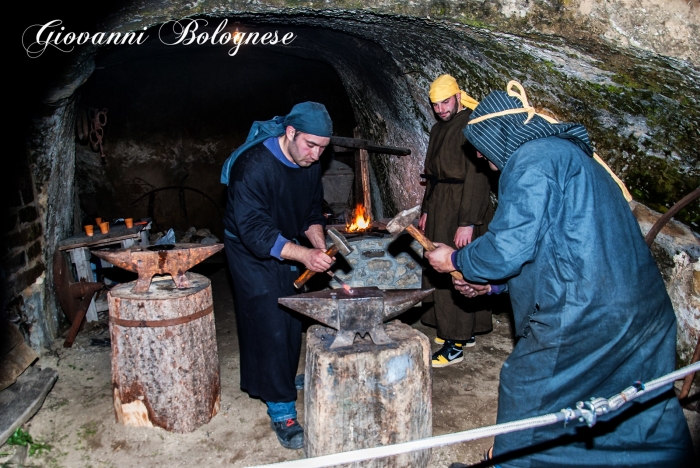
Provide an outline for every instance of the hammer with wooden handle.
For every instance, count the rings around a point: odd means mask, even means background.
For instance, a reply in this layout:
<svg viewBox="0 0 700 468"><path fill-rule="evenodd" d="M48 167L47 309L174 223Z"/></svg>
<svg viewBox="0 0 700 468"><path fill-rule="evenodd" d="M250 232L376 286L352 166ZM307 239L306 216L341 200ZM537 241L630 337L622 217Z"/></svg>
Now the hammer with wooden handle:
<svg viewBox="0 0 700 468"><path fill-rule="evenodd" d="M386 229L393 235L397 235L405 230L407 232L421 244L425 250L432 251L436 249L436 247L431 240L427 238L423 232L411 223L420 215L421 210L421 206L419 205L413 208L403 211L387 223ZM463 276L460 272L455 270L449 273L455 278L462 280Z"/></svg>
<svg viewBox="0 0 700 468"><path fill-rule="evenodd" d="M348 243L347 239L334 228L329 228L327 232L329 237L334 244L325 252L329 257L333 257L336 253L340 253L345 256L351 253L353 247ZM306 270L294 283L295 288L299 289L316 273L310 270Z"/></svg>

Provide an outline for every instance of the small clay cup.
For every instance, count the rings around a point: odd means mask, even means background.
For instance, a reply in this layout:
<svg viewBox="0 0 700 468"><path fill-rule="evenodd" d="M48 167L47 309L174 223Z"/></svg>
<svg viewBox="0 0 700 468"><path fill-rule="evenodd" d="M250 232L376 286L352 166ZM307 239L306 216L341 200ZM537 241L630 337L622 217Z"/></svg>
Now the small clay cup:
<svg viewBox="0 0 700 468"><path fill-rule="evenodd" d="M126 218L125 220L125 224L127 228L132 228L133 226L133 218Z"/></svg>
<svg viewBox="0 0 700 468"><path fill-rule="evenodd" d="M92 225L85 225L84 228L85 231L87 236L93 236L94 234L94 226Z"/></svg>
<svg viewBox="0 0 700 468"><path fill-rule="evenodd" d="M97 225L99 226L102 222L102 218L100 217L97 217L95 218L96 224Z"/></svg>
<svg viewBox="0 0 700 468"><path fill-rule="evenodd" d="M109 222L103 222L99 224L100 230L100 232L103 234L107 234L109 231Z"/></svg>

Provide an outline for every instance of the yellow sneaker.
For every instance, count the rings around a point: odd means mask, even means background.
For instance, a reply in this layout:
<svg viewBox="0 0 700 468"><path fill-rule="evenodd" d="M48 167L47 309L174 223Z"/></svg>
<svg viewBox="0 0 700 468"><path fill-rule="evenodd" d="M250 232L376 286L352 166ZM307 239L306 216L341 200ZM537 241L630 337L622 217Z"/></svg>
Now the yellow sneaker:
<svg viewBox="0 0 700 468"><path fill-rule="evenodd" d="M432 355L432 366L436 368L439 367L444 367L461 362L464 359L463 344L447 340L441 349Z"/></svg>

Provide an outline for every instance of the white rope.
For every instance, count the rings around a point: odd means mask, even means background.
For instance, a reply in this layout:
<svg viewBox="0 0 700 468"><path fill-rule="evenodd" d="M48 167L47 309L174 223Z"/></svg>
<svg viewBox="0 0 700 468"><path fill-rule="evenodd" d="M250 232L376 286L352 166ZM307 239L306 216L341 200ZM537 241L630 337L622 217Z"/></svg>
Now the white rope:
<svg viewBox="0 0 700 468"><path fill-rule="evenodd" d="M272 464L252 466L248 468L320 468L384 457L420 450L474 440L522 430L545 426L560 422L583 418L591 425L595 424L596 415L592 415L583 402L578 402L576 410L566 409L559 412L516 421L488 426L475 429L396 444L333 454ZM700 370L700 361L644 384L640 389L630 387L608 399L590 399L594 404L597 415L613 411L635 398L671 383L687 375ZM595 405L596 401L606 403L604 407Z"/></svg>

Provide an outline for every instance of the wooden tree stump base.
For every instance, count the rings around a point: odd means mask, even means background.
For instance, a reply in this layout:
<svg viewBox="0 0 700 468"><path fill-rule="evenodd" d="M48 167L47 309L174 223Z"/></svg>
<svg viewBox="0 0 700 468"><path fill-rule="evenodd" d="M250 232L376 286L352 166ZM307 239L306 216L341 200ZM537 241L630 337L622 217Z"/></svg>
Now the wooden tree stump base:
<svg viewBox="0 0 700 468"><path fill-rule="evenodd" d="M186 273L191 287L177 290L172 280L153 280L147 293L132 293L134 282L118 285L111 290L108 296L112 350L112 374L115 414L118 422L131 426L157 426L169 431L182 433L191 432L207 422L218 412L220 404L220 377L210 281L202 275Z"/></svg>
<svg viewBox="0 0 700 468"><path fill-rule="evenodd" d="M425 335L405 324L396 321L386 324L386 332L397 343L375 346L369 338L356 340L352 347L330 350L329 345L336 331L316 324L307 331L307 345L304 398L305 408L305 455L311 457L411 441L432 436L432 384L430 343ZM431 450L422 450L381 459L342 465L347 468L403 468L407 467L418 468L427 466Z"/></svg>

